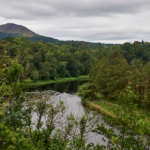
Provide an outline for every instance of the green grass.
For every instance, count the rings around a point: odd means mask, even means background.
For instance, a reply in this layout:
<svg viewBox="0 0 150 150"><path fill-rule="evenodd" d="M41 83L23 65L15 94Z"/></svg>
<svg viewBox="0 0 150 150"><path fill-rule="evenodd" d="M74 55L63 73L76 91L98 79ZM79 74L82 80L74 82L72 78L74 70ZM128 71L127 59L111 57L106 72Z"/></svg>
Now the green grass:
<svg viewBox="0 0 150 150"><path fill-rule="evenodd" d="M50 80L36 81L37 82L31 81L26 81L24 82L27 87L38 87L42 86L47 85L58 83L62 83L76 81L87 81L89 78L88 74L87 76L72 77L66 78L59 78L55 80Z"/></svg>
<svg viewBox="0 0 150 150"><path fill-rule="evenodd" d="M111 112L102 106L97 104L93 102L89 102L89 100L86 104L88 107L106 116L108 116L112 118L116 118L115 114Z"/></svg>
<svg viewBox="0 0 150 150"><path fill-rule="evenodd" d="M119 120L125 124L131 129L135 131L135 133L142 135L150 135L150 112L147 111L143 109L138 108L134 108L131 106L130 106L123 104L115 103L104 100L98 100L100 101L89 102L88 100L87 104L89 108L93 109L98 112L103 114L103 115L111 117L111 118L116 120L119 121Z"/></svg>

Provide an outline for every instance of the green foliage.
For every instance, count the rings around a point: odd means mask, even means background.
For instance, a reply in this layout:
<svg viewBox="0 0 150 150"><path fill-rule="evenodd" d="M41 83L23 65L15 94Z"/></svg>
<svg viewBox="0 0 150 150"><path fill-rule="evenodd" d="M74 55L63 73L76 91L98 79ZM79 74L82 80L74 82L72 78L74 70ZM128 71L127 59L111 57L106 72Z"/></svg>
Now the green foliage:
<svg viewBox="0 0 150 150"><path fill-rule="evenodd" d="M31 143L29 139L25 139L22 135L19 134L14 131L10 130L6 125L0 124L0 140L1 150L35 150L35 148L33 144Z"/></svg>
<svg viewBox="0 0 150 150"><path fill-rule="evenodd" d="M119 136L118 134L114 132L112 128L109 129L107 128L102 124L103 125L98 125L96 129L95 130L96 133L99 133L104 135L109 138L108 145L107 144L106 149L121 150L131 150L129 149L136 150L149 150L149 145L148 141L144 142L144 139L140 137L136 137L135 139L135 135L131 132L133 131L129 131L129 129L124 126L122 127L121 128ZM130 135L130 136L128 135L129 133Z"/></svg>
<svg viewBox="0 0 150 150"><path fill-rule="evenodd" d="M106 97L110 99L113 99L120 94L120 91L125 88L128 83L129 69L129 67L126 61L120 53L116 52L113 52L107 59L105 58L101 59L94 69L92 70L91 75L91 79L93 83L96 87L97 91L98 91Z"/></svg>
<svg viewBox="0 0 150 150"><path fill-rule="evenodd" d="M81 96L82 100L83 105L85 100L86 102L86 99L93 100L97 99L98 97L96 93L96 89L94 85L89 83L84 83L86 84L81 84L83 85L79 86L78 91L79 96Z"/></svg>
<svg viewBox="0 0 150 150"><path fill-rule="evenodd" d="M37 81L39 78L39 72L37 70L33 70L31 73L31 78L34 80L32 81Z"/></svg>
<svg viewBox="0 0 150 150"><path fill-rule="evenodd" d="M35 88L42 87L43 86L55 84L56 85L57 84L61 84L65 85L65 83L77 82L81 82L85 81L85 82L89 80L89 76L81 76L77 77L73 77L63 78L59 78L55 80L47 80L41 81L43 80L34 82L30 80L25 80L24 84L26 88L32 88L30 89Z"/></svg>
<svg viewBox="0 0 150 150"><path fill-rule="evenodd" d="M125 103L129 105L132 105L137 104L138 100L138 97L132 89L131 86L127 86L124 90L123 89L117 99L119 99L121 103Z"/></svg>
<svg viewBox="0 0 150 150"><path fill-rule="evenodd" d="M1 54L5 53L7 57L16 58L20 64L24 67L25 77L30 78L35 81L38 80L49 80L58 78L71 77L76 77L82 75L86 75L89 73L90 69L95 62L97 61L101 54L102 45L98 44L93 48L91 44L79 42L78 44L73 44L74 42L65 42L60 45L49 43L45 43L41 41L33 42L30 41L22 37L18 37L10 39L0 40L0 44ZM11 73L10 71L10 77L11 75L12 71ZM15 66L18 67L20 66Z"/></svg>
<svg viewBox="0 0 150 150"><path fill-rule="evenodd" d="M141 113L135 113L143 103L150 104L149 99L149 85L150 81L149 76L149 63L146 63L150 60L149 43L144 43L136 42L132 44L128 43L121 45L107 47L100 45L93 45L88 43L80 42L75 43L71 42L64 43L59 45L55 44L39 42L31 42L23 38L17 37L17 38L1 40L0 43L0 53L2 57L0 61L0 142L1 150L73 150L106 150L127 150L131 149L136 150L148 150L149 148L148 137L146 142L140 137L135 138L135 133L142 135L149 132L149 121L147 121L147 117ZM92 100L107 99L118 100L118 104L125 108L115 110L113 113L119 118L116 123L120 132L120 135L114 133L112 129L108 129L104 126L98 126L94 131L107 137L109 141L108 146L90 144L86 145L85 141L87 129L89 129L90 120L85 116L78 121L72 117L68 118L68 123L65 128L65 130L56 130L55 119L59 113L62 115L64 114L64 108L63 103L54 108L52 104L47 103L46 99L44 100L40 97L34 102L29 100L24 94L22 89L23 85L22 82L25 76L35 81L39 80L49 80L54 83L54 79L61 77L60 82L65 82L68 77L83 75L88 74L91 70L89 83L82 85L79 89L79 93L82 98ZM37 115L37 122L32 125L32 114L34 111ZM43 127L42 117L46 117L45 127ZM115 104L109 108L113 111L117 107ZM49 84L48 81L45 83L42 82L34 84ZM109 119L111 124L115 124L113 119ZM74 127L77 127L78 132L75 132ZM70 80L77 80L77 78L70 78ZM142 59L142 64L138 59Z"/></svg>
<svg viewBox="0 0 150 150"><path fill-rule="evenodd" d="M8 78L9 82L16 82L16 81L21 79L21 73L23 72L23 68L22 65L16 63L12 63L14 64L9 68L8 67L8 71L7 75L8 73Z"/></svg>

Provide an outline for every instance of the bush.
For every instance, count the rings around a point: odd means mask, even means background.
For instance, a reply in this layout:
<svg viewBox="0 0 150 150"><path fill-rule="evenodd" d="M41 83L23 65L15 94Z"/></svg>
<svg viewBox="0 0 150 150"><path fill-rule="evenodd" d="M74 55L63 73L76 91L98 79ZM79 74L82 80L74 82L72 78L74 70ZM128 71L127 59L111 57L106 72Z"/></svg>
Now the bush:
<svg viewBox="0 0 150 150"><path fill-rule="evenodd" d="M86 99L93 101L91 100L96 100L98 97L96 93L96 89L94 85L90 83L86 83L82 85L81 85L78 90L79 97L80 95L82 99L83 104Z"/></svg>

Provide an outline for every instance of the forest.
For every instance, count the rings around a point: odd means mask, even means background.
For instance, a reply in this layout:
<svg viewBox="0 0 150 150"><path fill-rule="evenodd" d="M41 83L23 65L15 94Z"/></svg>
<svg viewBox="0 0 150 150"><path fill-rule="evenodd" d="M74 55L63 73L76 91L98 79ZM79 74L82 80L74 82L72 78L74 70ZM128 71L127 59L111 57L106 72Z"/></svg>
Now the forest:
<svg viewBox="0 0 150 150"><path fill-rule="evenodd" d="M150 43L142 41L141 42L127 43L115 45L96 44L92 44L84 42L80 42L70 41L59 44L51 43L47 43L40 41L31 41L23 37L13 37L0 40L0 146L0 150L72 150L149 150L150 148L150 113L149 109L150 105ZM109 140L108 147L100 144L96 145L92 143L88 144L85 143L84 134L88 125L88 117L82 117L81 120L75 120L72 115L68 120L68 124L65 128L65 131L58 131L53 136L53 131L56 129L54 121L55 117L59 112L63 114L64 108L63 103L60 103L56 110L51 104L47 105L46 101L39 97L40 101L36 102L32 101L30 96L26 96L26 92L24 87L27 81L35 83L41 81L54 80L56 81L61 78L79 77L80 76L89 76L87 82L78 88L78 93L82 99L82 102L85 108L90 109L103 114L106 122L120 129L120 135L115 134L111 129L108 129L102 125L92 129L96 133L105 135ZM38 121L33 130L31 123L32 121L32 110L38 113ZM48 117L46 123L46 127L42 129L42 117L45 113ZM75 125L79 128L78 134L74 135L73 129Z"/></svg>
<svg viewBox="0 0 150 150"><path fill-rule="evenodd" d="M92 46L85 44L87 43L77 42L78 43L70 42L65 43L67 44L58 45L50 43L45 43L41 41L39 42L32 42L22 37L22 38L18 37L20 38L10 38L5 40L1 40L0 43L0 50L1 56L9 57L10 58L17 59L18 63L22 65L24 68L25 76L30 79L34 81L40 80L44 80L53 79L61 77L76 77L82 75L87 75L89 72L91 67L97 60L100 56L101 55L102 47L101 45L97 45L93 50Z"/></svg>

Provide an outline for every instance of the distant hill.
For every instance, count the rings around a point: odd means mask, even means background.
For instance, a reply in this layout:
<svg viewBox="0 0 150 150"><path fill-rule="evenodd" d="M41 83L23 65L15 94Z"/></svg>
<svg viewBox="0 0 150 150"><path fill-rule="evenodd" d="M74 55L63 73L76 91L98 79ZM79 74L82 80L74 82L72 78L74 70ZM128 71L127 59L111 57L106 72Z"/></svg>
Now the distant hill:
<svg viewBox="0 0 150 150"><path fill-rule="evenodd" d="M32 37L36 35L36 34L27 28L23 26L11 23L6 24L2 25L0 27L0 32L10 34L16 34L21 35L25 37Z"/></svg>
<svg viewBox="0 0 150 150"><path fill-rule="evenodd" d="M101 45L108 46L112 46L112 44L106 44L96 43L80 41L64 41L60 40L50 37L43 36L36 33L35 33L26 27L21 25L19 25L12 23L8 23L6 24L0 25L0 39L3 39L9 37L13 37L22 36L27 38L31 40L32 41L38 41L49 42L57 44L73 44L76 48L76 46L83 45L83 46L88 48L89 47L94 47L92 48L99 47Z"/></svg>
<svg viewBox="0 0 150 150"><path fill-rule="evenodd" d="M46 42L52 42L57 43L59 40L49 37L46 37L35 33L26 27L22 26L23 25L19 25L12 23L8 23L6 24L0 25L0 39L7 38L5 37L10 37L23 36L32 40L33 41L41 41L39 40Z"/></svg>

